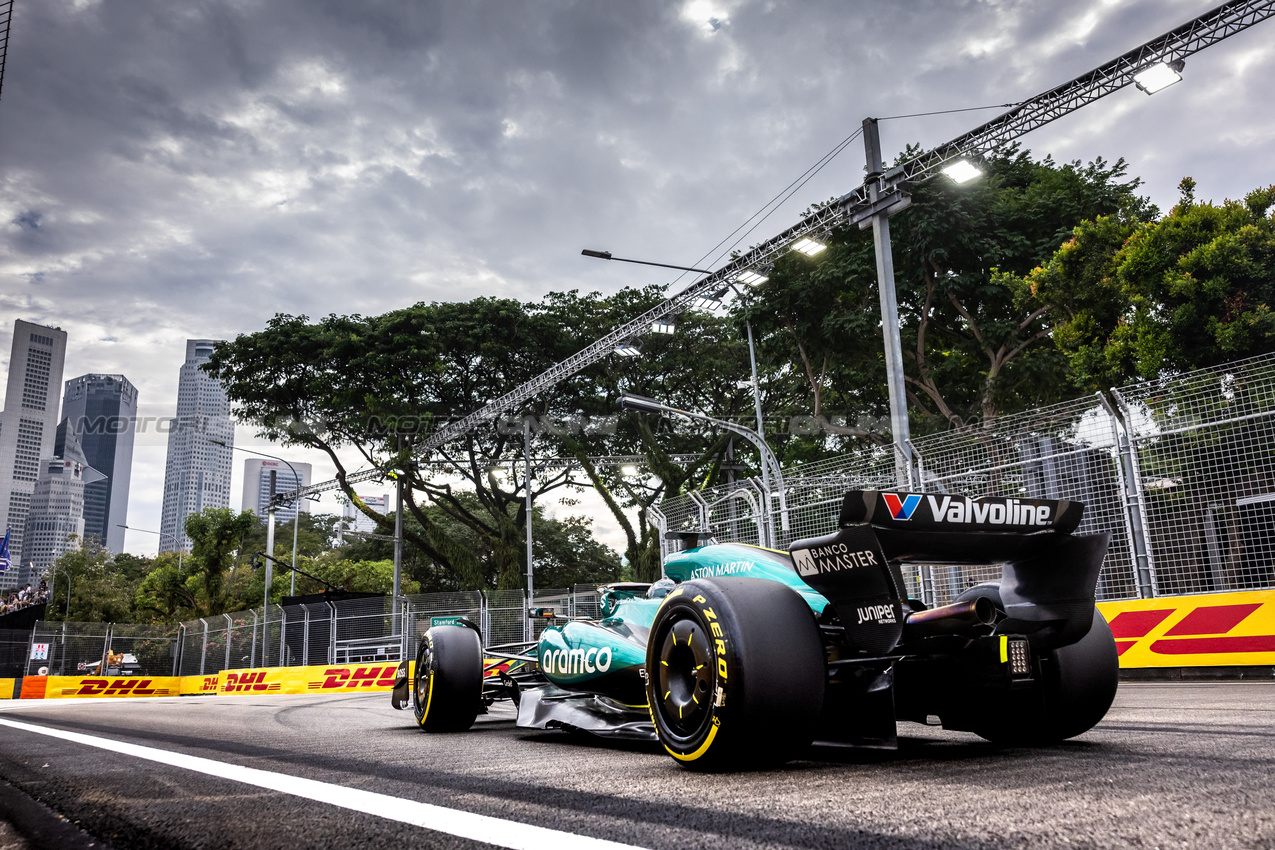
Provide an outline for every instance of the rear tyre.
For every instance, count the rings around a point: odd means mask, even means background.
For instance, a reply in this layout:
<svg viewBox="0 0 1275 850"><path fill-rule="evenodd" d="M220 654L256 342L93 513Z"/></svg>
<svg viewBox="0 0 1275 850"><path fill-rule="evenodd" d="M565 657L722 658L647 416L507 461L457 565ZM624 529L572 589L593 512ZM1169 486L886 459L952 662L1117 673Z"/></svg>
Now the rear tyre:
<svg viewBox="0 0 1275 850"><path fill-rule="evenodd" d="M975 729L976 733L990 741L1006 744L1043 744L1059 742L1082 734L1100 722L1114 701L1119 682L1119 656L1111 629L1102 615L1095 607L1091 628L1080 642L1049 651L1041 658L1039 666L1040 680L1038 687L1025 698L1016 698L989 713L988 722ZM960 600L975 595L988 596L1003 609L996 585L983 584L962 593Z"/></svg>
<svg viewBox="0 0 1275 850"><path fill-rule="evenodd" d="M427 632L418 649L412 687L413 710L419 727L426 732L455 732L469 730L481 708L483 663L481 642L478 633L466 626L435 626Z"/></svg>
<svg viewBox="0 0 1275 850"><path fill-rule="evenodd" d="M647 650L647 699L661 745L683 766L694 769L717 770L776 765L791 759L808 746L818 725L826 677L823 641L811 609L796 593L781 584L757 578L696 579L677 586L665 599L653 623Z"/></svg>

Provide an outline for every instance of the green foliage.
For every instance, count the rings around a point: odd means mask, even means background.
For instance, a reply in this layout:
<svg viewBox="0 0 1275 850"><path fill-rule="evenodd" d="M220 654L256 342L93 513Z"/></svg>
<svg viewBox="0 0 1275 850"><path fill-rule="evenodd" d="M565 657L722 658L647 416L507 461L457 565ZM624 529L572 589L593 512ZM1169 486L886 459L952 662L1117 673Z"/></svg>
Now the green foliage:
<svg viewBox="0 0 1275 850"><path fill-rule="evenodd" d="M1077 224L1107 214L1135 222L1153 216L1155 211L1134 195L1137 180L1125 180L1125 162L1056 165L1049 157L1039 161L1015 147L987 160L985 178L962 186L940 178L914 189L911 207L890 220L907 389L916 430L948 427L1053 400L1069 389L1065 361L1049 340L1056 304L1025 283L1021 277L1048 259ZM888 443L883 346L872 235L857 229L833 232L827 251L812 260L791 254L781 259L748 312L761 332L767 372L787 381L789 403L816 416L826 409L851 414L840 435L852 441L824 441L818 448L847 451L855 440ZM791 445L784 450L790 458L803 456L803 449Z"/></svg>
<svg viewBox="0 0 1275 850"><path fill-rule="evenodd" d="M1181 184L1182 199L1165 218L1144 224L1105 217L1079 226L1048 263L1025 278L1027 284L1062 307L1054 338L1058 348L1067 358L1076 387L1102 389L1162 373L1209 366L1270 351L1275 345L1275 222L1265 214L1275 200L1275 187L1254 190L1242 202L1226 201L1219 205L1195 202L1193 181L1186 177Z"/></svg>
<svg viewBox="0 0 1275 850"><path fill-rule="evenodd" d="M535 582L538 587L565 587L580 583L602 583L620 579L620 560L615 552L592 539L590 520L581 517L549 518L538 504L533 512L533 545ZM452 517L440 506L427 506L423 511L445 532L472 549L486 587L494 587L501 567L499 556L472 528ZM457 590L455 578L444 566L420 551L405 550L403 564L404 586L410 581L423 592ZM393 540L369 538L353 542L326 556L336 562L357 563L392 563ZM473 505L473 496L460 494L461 503ZM410 516L404 525L411 526L417 521ZM358 589L345 583L346 590ZM321 574L331 582L331 575Z"/></svg>
<svg viewBox="0 0 1275 850"><path fill-rule="evenodd" d="M208 508L187 517L185 523L186 534L193 542L188 559L186 586L191 589L201 614L219 614L229 610L228 605L234 601L229 592L229 582L233 568L238 567L244 541L256 524L255 516L250 510L239 513L223 508Z"/></svg>
<svg viewBox="0 0 1275 850"><path fill-rule="evenodd" d="M61 555L55 563L49 603L46 615L48 619L93 622L130 622L133 613L132 600L136 584L125 572L114 569L110 552L94 541L90 541ZM70 585L70 606L66 607L68 580Z"/></svg>

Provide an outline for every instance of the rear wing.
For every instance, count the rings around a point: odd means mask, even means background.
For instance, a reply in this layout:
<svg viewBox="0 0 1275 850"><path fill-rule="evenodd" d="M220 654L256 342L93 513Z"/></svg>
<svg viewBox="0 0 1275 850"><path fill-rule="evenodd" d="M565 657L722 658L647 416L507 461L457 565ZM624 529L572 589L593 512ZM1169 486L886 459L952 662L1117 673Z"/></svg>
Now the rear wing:
<svg viewBox="0 0 1275 850"><path fill-rule="evenodd" d="M988 498L972 499L967 496L940 494L897 493L874 491L850 491L843 499L838 525L844 527L849 525L868 524L884 528L990 532L1005 534L1028 534L1046 531L1067 535L1077 528L1083 516L1084 505L1074 501L1018 498Z"/></svg>
<svg viewBox="0 0 1275 850"><path fill-rule="evenodd" d="M1075 501L994 497L975 499L962 496L874 491L851 491L844 496L839 517L840 530L833 534L794 542L790 547L796 569L804 581L830 600L844 622L851 611L862 621L862 611L889 606L888 616L863 624L862 644L879 648L897 641L904 617L901 564L1001 565L1000 594L1008 619L997 628L1027 635L1035 647L1063 646L1080 640L1091 626L1097 580L1110 540L1110 534L1073 535L1083 516L1083 505Z"/></svg>

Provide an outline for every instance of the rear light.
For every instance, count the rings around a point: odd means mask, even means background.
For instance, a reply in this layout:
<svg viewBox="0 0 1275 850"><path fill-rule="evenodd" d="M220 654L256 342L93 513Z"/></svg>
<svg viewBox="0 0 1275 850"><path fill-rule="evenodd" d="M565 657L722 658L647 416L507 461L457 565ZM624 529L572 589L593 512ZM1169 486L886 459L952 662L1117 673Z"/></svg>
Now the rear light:
<svg viewBox="0 0 1275 850"><path fill-rule="evenodd" d="M1029 644L1025 638L1002 636L1001 653L1001 661L1009 665L1010 675L1015 678L1030 676L1031 670Z"/></svg>

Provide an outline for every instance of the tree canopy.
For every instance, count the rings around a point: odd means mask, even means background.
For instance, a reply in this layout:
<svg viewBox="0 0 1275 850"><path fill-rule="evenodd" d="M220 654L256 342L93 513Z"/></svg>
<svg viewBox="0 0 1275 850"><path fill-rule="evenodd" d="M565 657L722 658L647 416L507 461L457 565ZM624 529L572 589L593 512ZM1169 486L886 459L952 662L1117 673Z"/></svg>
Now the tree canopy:
<svg viewBox="0 0 1275 850"><path fill-rule="evenodd" d="M613 405L622 391L655 397L675 407L754 425L747 334L755 336L766 437L788 464L849 451L880 452L890 441L873 243L869 232L845 228L831 232L827 251L813 258L791 252L775 262L765 286L741 294L724 316L690 310L676 317L676 335L641 334L642 357L607 357L558 382L507 419L487 423L449 444L426 452L422 444L437 425L464 416L542 373L667 297L662 287L628 288L611 294L551 293L534 303L494 298L412 305L380 316L274 316L263 330L220 345L205 369L224 384L240 419L268 440L325 451L349 500L388 534L392 523L360 502L342 460L352 448L365 466L403 483L413 580L430 589L522 586L528 489L538 510L553 499L569 502L584 487L596 488L626 537L624 556L635 579L658 576L658 546L647 512L659 499L759 470L755 453L714 428L643 414L617 414ZM914 432L941 431L1127 380L1271 349L1271 207L1275 189L1257 190L1240 203L1198 204L1185 180L1182 201L1165 218L1141 196L1124 160L1059 164L1012 147L987 159L984 179L966 186L936 179L913 189L911 206L891 220L909 412ZM588 549L569 518L546 534ZM636 472L603 459L640 456ZM598 576L615 575L615 565L598 554ZM370 543L360 557L372 564L385 555ZM550 575L567 561L538 563ZM530 478L523 429L530 431Z"/></svg>

